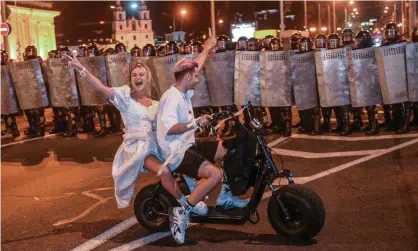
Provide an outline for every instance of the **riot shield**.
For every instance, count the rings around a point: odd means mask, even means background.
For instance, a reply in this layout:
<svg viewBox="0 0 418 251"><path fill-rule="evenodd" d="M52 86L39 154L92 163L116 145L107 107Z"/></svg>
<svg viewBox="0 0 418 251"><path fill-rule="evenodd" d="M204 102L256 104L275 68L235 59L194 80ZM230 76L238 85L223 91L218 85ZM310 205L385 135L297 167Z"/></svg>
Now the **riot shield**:
<svg viewBox="0 0 418 251"><path fill-rule="evenodd" d="M210 95L211 105L214 107L226 106L234 104L234 77L235 51L229 51L209 55L205 63L205 72L207 79L208 87Z"/></svg>
<svg viewBox="0 0 418 251"><path fill-rule="evenodd" d="M45 107L49 105L46 88L41 69L41 66L38 59L34 59L21 62L15 62L10 64L10 69L14 85L21 109L27 109L40 108Z"/></svg>
<svg viewBox="0 0 418 251"><path fill-rule="evenodd" d="M297 54L293 55L290 59L291 67L291 79L295 101L297 106L298 110L305 110L313 108L319 106L318 93L316 81L315 59L314 52L305 52L307 53Z"/></svg>
<svg viewBox="0 0 418 251"><path fill-rule="evenodd" d="M18 108L17 104L16 95L11 74L7 65L3 65L2 67L1 65L1 114L13 114L18 112Z"/></svg>
<svg viewBox="0 0 418 251"><path fill-rule="evenodd" d="M157 57L152 57L153 64L155 69L156 77L160 91L161 95L167 90L175 83L175 79L173 69L175 65L177 62L177 55L169 55L171 56Z"/></svg>
<svg viewBox="0 0 418 251"><path fill-rule="evenodd" d="M375 53L376 55L378 68L380 85L384 104L391 104L400 103L408 101L408 94L406 78L405 51L406 42L397 44L375 48Z"/></svg>
<svg viewBox="0 0 418 251"><path fill-rule="evenodd" d="M279 107L292 106L292 89L291 84L290 61L290 57L293 52L291 51L264 51L260 53L260 77L261 99L261 105L269 107Z"/></svg>
<svg viewBox="0 0 418 251"><path fill-rule="evenodd" d="M140 62L146 65L149 69L151 73L151 95L152 99L159 100L162 94L160 93L160 89L158 83L157 75L154 64L152 58L154 57L131 57L131 64L130 68L131 70L135 63Z"/></svg>
<svg viewBox="0 0 418 251"><path fill-rule="evenodd" d="M321 107L330 107L348 105L351 103L350 98L350 93L348 77L347 52L350 48L343 48L339 49L327 50L315 51L315 58L317 81L320 103Z"/></svg>
<svg viewBox="0 0 418 251"><path fill-rule="evenodd" d="M86 106L91 106L104 105L109 103L108 99L100 92L90 83L86 79L81 77L78 71L76 74L79 87L82 104ZM97 78L105 85L108 86L106 71L105 60L104 56L97 56L93 57L83 57L77 58L83 66Z"/></svg>
<svg viewBox="0 0 418 251"><path fill-rule="evenodd" d="M46 67L46 71L48 80L49 88L49 94L52 107L76 107L79 105L77 88L75 72L74 68L63 65L62 59L56 58L45 60Z"/></svg>
<svg viewBox="0 0 418 251"><path fill-rule="evenodd" d="M351 101L353 107L361 107L370 106L382 103L378 72L374 48L366 48L351 51L351 56L348 57L349 80Z"/></svg>
<svg viewBox="0 0 418 251"><path fill-rule="evenodd" d="M244 105L246 100L250 101L254 106L261 106L261 97L260 74L260 51L236 51L235 59L234 86L234 100L236 105Z"/></svg>
<svg viewBox="0 0 418 251"><path fill-rule="evenodd" d="M407 72L408 92L408 97L410 102L418 102L418 43L409 43L406 47Z"/></svg>
<svg viewBox="0 0 418 251"><path fill-rule="evenodd" d="M204 68L202 68L202 69L199 73L199 83L194 90L194 94L191 99L191 101L193 108L203 107L212 105L211 104L211 103L207 82L207 77L206 79ZM195 60L198 54L188 54L186 55L178 55L178 59L179 61L184 58L188 58L194 60Z"/></svg>
<svg viewBox="0 0 418 251"><path fill-rule="evenodd" d="M130 71L130 66L131 56L129 52L122 53L112 54L105 56L106 68L108 83L110 87L118 87L129 84L130 76L129 77Z"/></svg>

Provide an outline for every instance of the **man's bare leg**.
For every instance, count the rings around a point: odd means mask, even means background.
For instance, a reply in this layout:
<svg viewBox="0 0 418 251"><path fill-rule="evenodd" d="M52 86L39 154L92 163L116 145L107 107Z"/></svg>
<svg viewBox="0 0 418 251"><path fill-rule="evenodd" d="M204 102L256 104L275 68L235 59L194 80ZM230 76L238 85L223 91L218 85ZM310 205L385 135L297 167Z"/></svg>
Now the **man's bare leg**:
<svg viewBox="0 0 418 251"><path fill-rule="evenodd" d="M191 205L195 205L200 201L221 182L222 178L222 174L220 170L215 166L209 162L205 161L200 165L198 172L198 177L204 179L204 181L200 182L194 190L193 190L188 199L188 201Z"/></svg>

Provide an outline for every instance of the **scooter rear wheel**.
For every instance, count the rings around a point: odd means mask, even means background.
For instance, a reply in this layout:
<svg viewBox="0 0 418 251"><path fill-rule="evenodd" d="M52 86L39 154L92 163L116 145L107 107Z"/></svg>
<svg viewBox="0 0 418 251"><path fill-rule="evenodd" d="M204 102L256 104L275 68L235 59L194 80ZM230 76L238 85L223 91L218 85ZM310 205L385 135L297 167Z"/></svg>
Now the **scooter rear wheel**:
<svg viewBox="0 0 418 251"><path fill-rule="evenodd" d="M277 192L280 194L280 199L291 217L291 220L286 219L284 214L280 206L277 198L273 196L270 199L268 205L268 217L270 223L277 233L283 235L292 240L309 240L316 236L320 232L324 225L325 221L325 209L323 203L320 198L315 192L308 188L297 184L292 184L279 188Z"/></svg>
<svg viewBox="0 0 418 251"><path fill-rule="evenodd" d="M178 204L176 200L170 195L161 187L158 195L154 199L154 192L156 188L157 184L153 184L145 187L138 192L135 198L134 203L134 212L135 216L140 224L142 226L150 232L157 232L169 230L169 224L168 209ZM158 213L166 214L167 215L162 215Z"/></svg>

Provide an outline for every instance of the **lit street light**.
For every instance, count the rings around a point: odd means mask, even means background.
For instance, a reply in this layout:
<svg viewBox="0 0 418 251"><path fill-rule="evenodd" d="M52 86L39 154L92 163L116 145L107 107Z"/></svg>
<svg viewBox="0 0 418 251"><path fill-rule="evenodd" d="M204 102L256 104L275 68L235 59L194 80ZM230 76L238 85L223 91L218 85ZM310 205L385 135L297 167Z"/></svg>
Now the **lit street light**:
<svg viewBox="0 0 418 251"><path fill-rule="evenodd" d="M353 4L354 4L354 1L352 0L348 3Z"/></svg>
<svg viewBox="0 0 418 251"><path fill-rule="evenodd" d="M390 8L386 6L385 9L388 10Z"/></svg>
<svg viewBox="0 0 418 251"><path fill-rule="evenodd" d="M185 15L187 13L186 10L182 10L181 13L183 15Z"/></svg>
<svg viewBox="0 0 418 251"><path fill-rule="evenodd" d="M114 9L116 7L112 5L112 6L109 7L112 9Z"/></svg>
<svg viewBox="0 0 418 251"><path fill-rule="evenodd" d="M322 27L321 30L323 31L327 31L327 28L326 27Z"/></svg>
<svg viewBox="0 0 418 251"><path fill-rule="evenodd" d="M102 24L106 23L103 21L98 22L101 24Z"/></svg>
<svg viewBox="0 0 418 251"><path fill-rule="evenodd" d="M311 27L309 30L312 32L316 32L316 27Z"/></svg>
<svg viewBox="0 0 418 251"><path fill-rule="evenodd" d="M357 8L354 8L353 11L356 12L357 10Z"/></svg>
<svg viewBox="0 0 418 251"><path fill-rule="evenodd" d="M223 24L224 21L221 19L218 21L219 24Z"/></svg>
<svg viewBox="0 0 418 251"><path fill-rule="evenodd" d="M135 9L139 6L135 3L133 3L132 5L131 3L131 8L134 9Z"/></svg>
<svg viewBox="0 0 418 251"><path fill-rule="evenodd" d="M358 12L354 13L357 15L360 13Z"/></svg>
<svg viewBox="0 0 418 251"><path fill-rule="evenodd" d="M387 10L385 10L384 13L387 13Z"/></svg>

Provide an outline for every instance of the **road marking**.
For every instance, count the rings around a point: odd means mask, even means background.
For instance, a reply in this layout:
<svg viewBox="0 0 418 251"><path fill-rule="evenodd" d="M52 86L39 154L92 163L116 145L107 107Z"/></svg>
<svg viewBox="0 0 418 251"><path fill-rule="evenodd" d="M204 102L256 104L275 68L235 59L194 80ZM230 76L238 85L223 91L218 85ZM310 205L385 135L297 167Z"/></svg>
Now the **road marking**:
<svg viewBox="0 0 418 251"><path fill-rule="evenodd" d="M104 203L113 198L115 197L113 196L112 196L105 198L96 194L90 193L90 191L85 191L81 193L84 195L95 199L99 201L89 207L80 214L76 216L69 219L62 220L57 222L52 225L54 226L58 226L70 223L80 219L86 216L87 215L94 209L98 206Z"/></svg>
<svg viewBox="0 0 418 251"><path fill-rule="evenodd" d="M369 160L400 149L414 144L418 143L418 138L413 140L412 140L390 148L381 151L381 152L369 155L354 161L349 162L347 163L317 174L311 176L298 179L299 183L297 184L304 184L309 182L326 176L337 172ZM119 246L111 250L115 251L120 251L118 250L129 251L141 247L150 243L158 240L170 235L170 234L166 235L162 234L161 236L154 236L153 238L149 238L152 236L147 236L121 246L124 249L119 249ZM271 192L267 192L263 194L263 199L271 197ZM273 183L278 183L277 180ZM155 237L160 237L158 239Z"/></svg>
<svg viewBox="0 0 418 251"><path fill-rule="evenodd" d="M321 158L345 157L350 156L361 156L373 154L385 150L385 149L368 150L352 151L333 152L321 153L316 153L301 151L292 150L276 148L273 148L274 153L281 155L288 156L304 158L310 159Z"/></svg>
<svg viewBox="0 0 418 251"><path fill-rule="evenodd" d="M138 224L138 222L134 216L132 216L115 226L111 228L99 235L91 239L79 246L71 250L74 251L84 251L91 250L106 242L107 241L120 233L128 229L136 224Z"/></svg>
<svg viewBox="0 0 418 251"><path fill-rule="evenodd" d="M289 137L281 137L269 143L268 144L269 147L275 146L276 145L284 141L285 141L293 136L293 135Z"/></svg>
<svg viewBox="0 0 418 251"><path fill-rule="evenodd" d="M391 135L366 136L350 137L352 136L312 136L304 134L293 134L291 138L304 139L327 140L342 141L358 141L379 140L389 139L406 138L414 138L418 137L418 133L410 133L412 134Z"/></svg>
<svg viewBox="0 0 418 251"><path fill-rule="evenodd" d="M18 144L21 144L32 141L43 139L55 136L63 134L64 133L59 133L57 134L51 134L41 137L40 137L29 139L18 141L12 143L1 145L1 148L10 146Z"/></svg>

